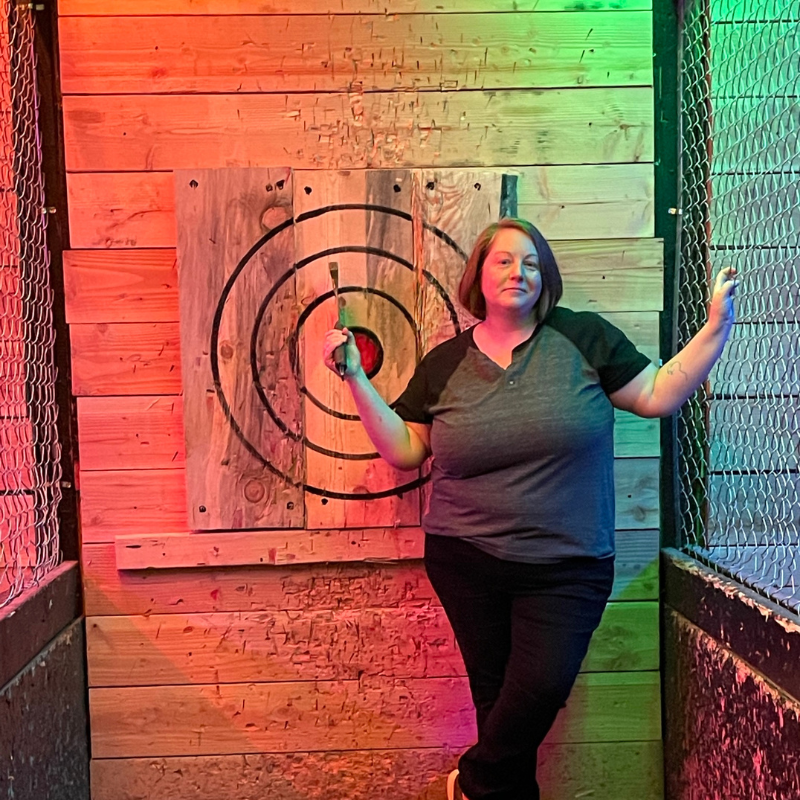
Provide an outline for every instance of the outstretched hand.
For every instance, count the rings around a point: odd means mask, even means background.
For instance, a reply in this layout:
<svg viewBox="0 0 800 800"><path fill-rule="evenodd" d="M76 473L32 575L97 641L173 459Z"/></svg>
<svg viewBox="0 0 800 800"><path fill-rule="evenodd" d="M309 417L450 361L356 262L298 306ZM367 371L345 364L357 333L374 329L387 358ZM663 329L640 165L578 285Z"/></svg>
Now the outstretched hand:
<svg viewBox="0 0 800 800"><path fill-rule="evenodd" d="M345 377L355 376L362 369L360 352L356 344L355 336L345 327L341 329L333 329L328 331L323 342L323 359L326 366L338 375L333 355L334 350L341 344L346 344L346 360L347 366Z"/></svg>
<svg viewBox="0 0 800 800"><path fill-rule="evenodd" d="M729 332L735 321L735 311L733 298L739 283L736 277L737 272L735 267L729 266L720 270L715 279L709 307L709 326L715 331L724 331Z"/></svg>

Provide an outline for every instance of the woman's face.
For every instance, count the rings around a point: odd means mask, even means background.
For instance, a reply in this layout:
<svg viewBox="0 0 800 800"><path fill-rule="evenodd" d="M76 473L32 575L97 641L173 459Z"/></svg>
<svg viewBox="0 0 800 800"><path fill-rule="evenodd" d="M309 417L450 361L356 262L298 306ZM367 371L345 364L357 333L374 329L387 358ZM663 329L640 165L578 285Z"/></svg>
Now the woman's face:
<svg viewBox="0 0 800 800"><path fill-rule="evenodd" d="M487 318L493 314L527 319L532 312L541 295L542 289L542 281L539 269L539 257L533 242L524 232L509 228L499 230L495 236L482 266L481 279L481 288L486 304Z"/></svg>

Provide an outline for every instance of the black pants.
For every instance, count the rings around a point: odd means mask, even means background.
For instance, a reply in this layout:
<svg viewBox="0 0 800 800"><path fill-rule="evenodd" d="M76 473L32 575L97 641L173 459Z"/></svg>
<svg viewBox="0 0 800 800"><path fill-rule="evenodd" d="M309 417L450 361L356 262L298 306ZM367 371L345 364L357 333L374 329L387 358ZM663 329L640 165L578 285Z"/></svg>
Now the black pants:
<svg viewBox="0 0 800 800"><path fill-rule="evenodd" d="M539 789L536 779L536 751L567 699L611 591L615 559L575 558L552 564L527 564L502 560L481 551L469 542L453 537L427 535L425 543L425 567L452 626L465 663L477 718L478 742L461 757L459 781L469 800L539 800Z"/></svg>

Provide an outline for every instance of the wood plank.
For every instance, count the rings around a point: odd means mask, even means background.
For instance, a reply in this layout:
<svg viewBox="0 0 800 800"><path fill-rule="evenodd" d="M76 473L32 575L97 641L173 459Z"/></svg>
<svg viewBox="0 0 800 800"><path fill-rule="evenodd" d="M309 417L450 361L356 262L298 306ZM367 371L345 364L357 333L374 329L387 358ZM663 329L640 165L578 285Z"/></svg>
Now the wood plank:
<svg viewBox="0 0 800 800"><path fill-rule="evenodd" d="M178 323L163 323L77 324L70 327L72 348L73 394L81 396L163 394L175 394L181 390L181 378ZM658 362L658 314L654 312L609 312L602 315L626 333L638 348L654 362ZM729 349L744 347L741 339L734 335L728 345ZM751 364L748 369L765 369Z"/></svg>
<svg viewBox="0 0 800 800"><path fill-rule="evenodd" d="M268 169L183 171L175 173L178 247L184 429L189 526L194 529L273 527L299 528L304 525L303 483L306 463L300 387L294 353L299 312L295 292L293 226L293 186L291 170L281 167Z"/></svg>
<svg viewBox="0 0 800 800"><path fill-rule="evenodd" d="M92 797L98 800L132 800L151 795L156 785L163 800L253 800L263 793L264 775L270 776L267 782L271 800L294 800L299 795L310 800L338 800L345 791L348 800L370 800L378 795L402 800L439 800L444 797L446 776L457 764L457 754L449 750L428 749L353 751L319 754L303 753L169 758L95 760L92 764ZM663 796L662 743L651 742L544 745L540 748L537 775L545 800L573 800L593 793L618 800L661 800Z"/></svg>
<svg viewBox="0 0 800 800"><path fill-rule="evenodd" d="M181 16L165 21L158 17L90 17L60 18L59 36L62 90L65 94L231 92L346 91L357 85L362 90L464 89L652 85L652 15L647 11L620 11L612 15L603 12L583 11L569 14L529 13L453 14L441 17L435 28L429 16L369 14L354 17L343 13L296 16Z"/></svg>
<svg viewBox="0 0 800 800"><path fill-rule="evenodd" d="M148 570L119 572L116 567L114 543L90 544L83 545L82 568L86 614L90 616L110 615L190 613L380 607L439 604L420 563L404 561L374 565L355 562L348 563L265 567L203 568L188 570ZM617 531L617 553L612 600L652 600L658 597L659 580L658 573L659 535L657 530Z"/></svg>
<svg viewBox="0 0 800 800"><path fill-rule="evenodd" d="M603 317L624 332L627 337L634 343L641 352L650 358L653 362L658 363L659 357L659 314L651 312L611 312L602 314Z"/></svg>
<svg viewBox="0 0 800 800"><path fill-rule="evenodd" d="M334 14L353 14L370 13L393 14L410 13L427 14L491 12L542 11L569 11L584 10L583 6L577 6L570 0L394 0L377 2L373 0L336 0L327 4L314 0L169 0L163 3L156 0L138 0L134 9L124 0L105 2L98 0L65 0L59 8L59 17L80 15L117 16L131 15L133 9L136 15L213 15ZM592 5L592 10L648 10L653 6L646 0L599 0Z"/></svg>
<svg viewBox="0 0 800 800"><path fill-rule="evenodd" d="M395 747L464 747L474 742L474 712L465 678L412 679L363 678L359 681L327 681L108 688L91 689L89 695L93 757L100 758L298 751L301 747L311 750L330 750ZM625 740L638 741L660 740L660 682L658 672L626 672L580 674L565 708L545 741L551 744Z"/></svg>
<svg viewBox="0 0 800 800"><path fill-rule="evenodd" d="M71 172L169 170L278 164L315 169L347 169L371 167L430 167L649 162L653 157L653 89L646 87L574 89L351 94L219 95L141 95L69 96L64 98L64 132L67 169Z"/></svg>
<svg viewBox="0 0 800 800"><path fill-rule="evenodd" d="M82 397L77 398L77 411L80 452L80 464L82 472L115 468L126 469L181 468L185 466L185 449L183 435L183 398L178 395L160 396Z"/></svg>
<svg viewBox="0 0 800 800"><path fill-rule="evenodd" d="M139 533L170 533L187 532L189 528L184 469L177 468L165 470L90 471L81 473L81 522L83 542L112 541L116 535Z"/></svg>
<svg viewBox="0 0 800 800"><path fill-rule="evenodd" d="M579 258L595 258L595 268L605 270L662 267L663 253L653 249L646 253L640 249L648 245L635 238L651 235L653 223L652 189L654 168L651 163L597 165L525 167L506 168L505 171L519 173L520 214L531 218L548 238L571 240L615 240L592 251L593 243L566 245L556 254L567 275L576 268L570 263ZM70 221L71 243L77 248L172 247L176 241L172 174L163 172L110 173L71 173L66 177L70 193ZM661 289L659 285L646 294L651 304L653 296L661 304ZM112 260L105 256L108 266L119 263L122 272L127 270L129 262ZM626 310L646 310L636 304ZM113 295L115 305L125 299ZM618 239L623 231L631 238ZM657 248L657 242L650 242L649 248ZM608 289L612 299L618 293ZM635 296L630 302L638 303L640 298ZM79 299L71 298L70 307ZM610 306L607 310L624 310Z"/></svg>
<svg viewBox="0 0 800 800"><path fill-rule="evenodd" d="M294 612L205 614L93 617L87 620L87 652L90 687L100 687L308 680L355 680L364 675L397 679L466 676L466 672L451 628L441 606L418 608L351 610L314 610L300 616ZM658 602L609 603L582 666L582 672L658 670L659 658Z"/></svg>
<svg viewBox="0 0 800 800"><path fill-rule="evenodd" d="M74 250L64 252L67 319L69 324L109 322L175 322L179 321L176 254L173 248L158 249ZM562 304L577 311L592 310L600 312L661 310L663 303L663 243L656 239L587 239L550 242L561 272L565 290ZM591 185L594 167L582 167L579 174L583 183ZM736 312L741 316L746 298L739 298ZM554 167L548 169L551 173L563 169ZM552 195L560 207L559 195ZM522 192L525 185L522 180L519 185Z"/></svg>
<svg viewBox="0 0 800 800"><path fill-rule="evenodd" d="M115 540L117 569L168 569L184 567L213 567L255 565L281 565L300 563L376 560L419 559L423 554L423 534L420 528L411 527L333 530L217 531L200 534L169 534L162 536L117 536Z"/></svg>
<svg viewBox="0 0 800 800"><path fill-rule="evenodd" d="M382 362L369 372L377 392L391 404L406 387L414 368L417 278L405 265L412 261L411 172L403 170L336 171L299 171L294 172L297 221L295 229L297 293L304 321L300 331L300 360L304 398L303 411L307 451L306 474L306 526L311 529L419 525L420 503L416 487L399 494L392 491L419 479L419 470L399 471L378 457L358 416L351 392L321 361L323 337L339 318L329 268L332 259L338 264L342 321L369 337ZM316 255L332 249L342 249L319 259ZM362 499L344 499L353 495L367 495ZM367 205L379 207L368 211L360 206ZM337 210L343 204L357 207Z"/></svg>
<svg viewBox="0 0 800 800"><path fill-rule="evenodd" d="M533 167L509 169L519 175L518 215L534 222L548 239L623 239L654 236L653 202L654 182L653 165L646 163L596 165L591 169L592 181L586 182L588 171L585 165L550 167ZM634 310L645 310L639 306Z"/></svg>
<svg viewBox="0 0 800 800"><path fill-rule="evenodd" d="M103 323L95 325L71 325L70 330L72 362L72 390L75 395L175 394L181 391L180 335L178 323L128 323L108 325Z"/></svg>
<svg viewBox="0 0 800 800"><path fill-rule="evenodd" d="M660 531L656 530L639 530L615 531L616 543L615 576L610 600L628 601L657 599L659 595L659 569Z"/></svg>
<svg viewBox="0 0 800 800"><path fill-rule="evenodd" d="M68 324L108 322L177 322L179 318L177 256L174 248L159 249L137 249L108 251L86 250L68 250L63 252L66 319Z"/></svg>
<svg viewBox="0 0 800 800"><path fill-rule="evenodd" d="M616 499L616 528L631 530L653 528L659 524L659 459L639 458L635 459L614 459L614 472Z"/></svg>
<svg viewBox="0 0 800 800"><path fill-rule="evenodd" d="M445 795L445 777L456 766L458 754L448 749L344 751L321 753L264 754L133 759L94 759L91 766L91 789L93 800L136 800L157 795L162 800L257 800L268 790L270 800L343 800L373 800L377 797L390 797L394 800L441 800ZM661 741L541 745L537 775L544 800L572 800L583 797L612 798L616 800L663 800L663 765Z"/></svg>
<svg viewBox="0 0 800 800"><path fill-rule="evenodd" d="M142 396L131 395L116 397L81 397L77 399L79 437L82 471L120 469L166 469L183 467L184 461L183 420L183 399L180 395ZM659 424L658 419L645 419L629 413L617 410L615 414L615 454L619 457L635 457L656 456L660 455Z"/></svg>
<svg viewBox="0 0 800 800"><path fill-rule="evenodd" d="M88 471L82 474L81 487L81 517L84 542L112 541L117 535L184 533L190 530L187 515L185 485L185 472L179 468L165 470L116 470ZM659 458L621 458L614 461L616 489L616 525L617 529L640 530L652 528L658 525L658 494Z"/></svg>
<svg viewBox="0 0 800 800"><path fill-rule="evenodd" d="M155 173L141 172L119 174L87 173L67 176L70 240L73 247L118 248L175 246L177 240L175 214L174 185L172 172Z"/></svg>
<svg viewBox="0 0 800 800"><path fill-rule="evenodd" d="M93 616L184 612L191 613L287 610L304 611L311 609L390 607L405 605L429 605L438 601L420 563L401 561L376 565L360 562L269 567L205 568L193 570L154 570L118 572L115 563L114 544L85 544L82 553L86 613Z"/></svg>

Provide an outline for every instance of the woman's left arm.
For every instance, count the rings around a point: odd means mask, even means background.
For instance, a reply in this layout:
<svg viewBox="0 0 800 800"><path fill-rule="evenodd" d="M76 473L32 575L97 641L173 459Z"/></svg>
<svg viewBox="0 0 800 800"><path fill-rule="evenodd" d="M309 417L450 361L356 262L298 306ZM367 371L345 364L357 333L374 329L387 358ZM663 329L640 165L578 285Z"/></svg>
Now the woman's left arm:
<svg viewBox="0 0 800 800"><path fill-rule="evenodd" d="M666 417L676 412L707 378L713 366L720 356L728 339L735 319L733 297L736 284L736 268L729 267L720 271L716 278L709 308L709 320L678 354L660 368L651 365L620 389L608 396L613 406L644 417Z"/></svg>

